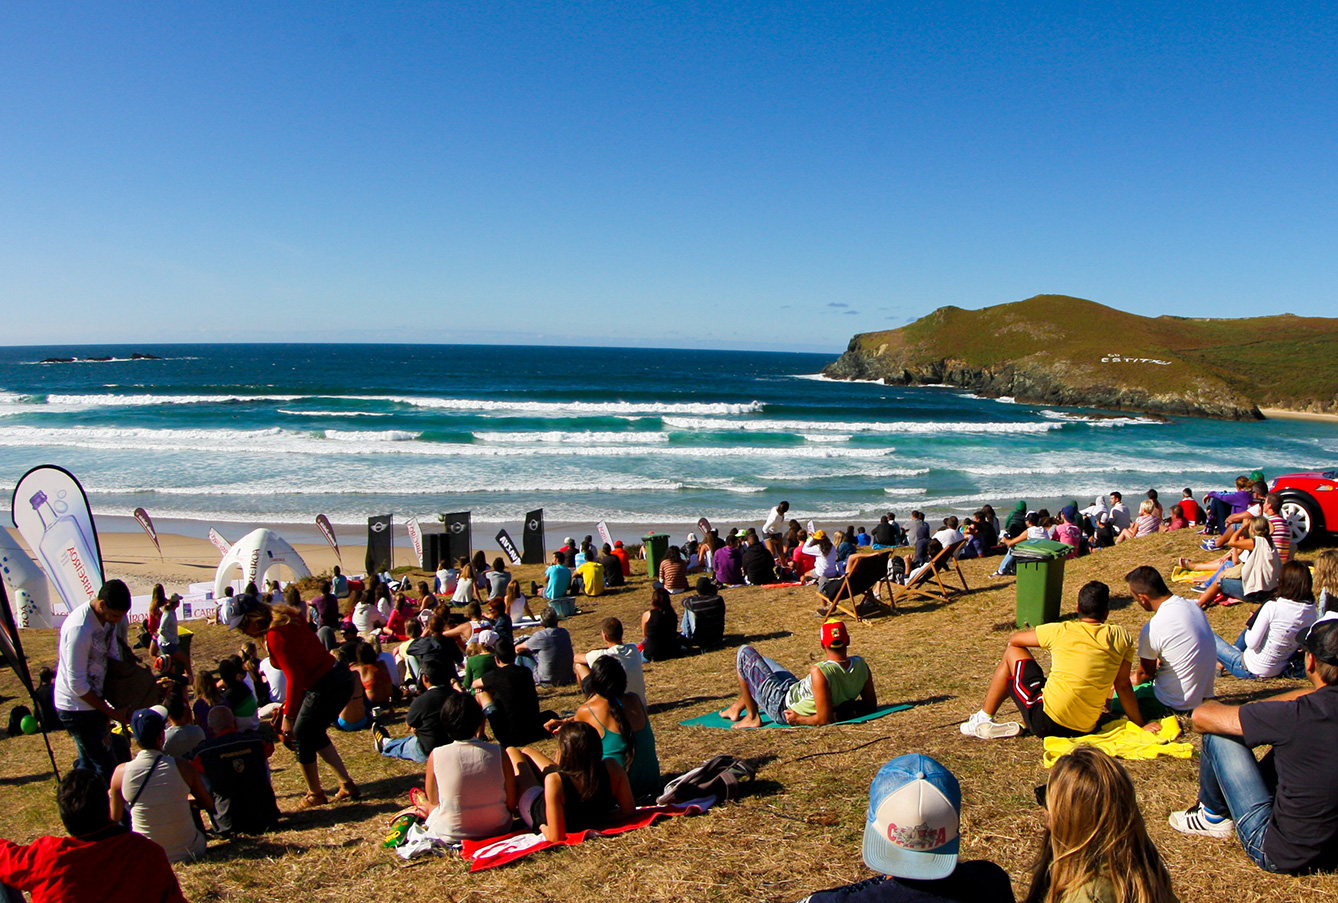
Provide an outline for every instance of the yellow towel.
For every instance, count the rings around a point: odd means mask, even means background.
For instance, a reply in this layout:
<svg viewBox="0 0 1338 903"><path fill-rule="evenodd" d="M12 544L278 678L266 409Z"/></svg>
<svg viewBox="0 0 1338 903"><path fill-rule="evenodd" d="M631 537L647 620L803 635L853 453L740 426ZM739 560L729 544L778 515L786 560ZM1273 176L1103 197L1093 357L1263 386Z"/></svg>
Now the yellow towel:
<svg viewBox="0 0 1338 903"><path fill-rule="evenodd" d="M1094 746L1114 757L1132 760L1148 760L1164 755L1187 759L1192 756L1192 745L1185 742L1174 742L1181 732L1176 716L1168 716L1160 720L1163 729L1158 733L1151 733L1125 719L1112 722L1103 731L1073 738L1049 737L1044 739L1043 766L1050 769L1062 756L1080 746Z"/></svg>
<svg viewBox="0 0 1338 903"><path fill-rule="evenodd" d="M1192 569L1186 568L1176 565L1172 570L1170 579L1174 582L1203 582L1212 576L1217 571L1214 569Z"/></svg>

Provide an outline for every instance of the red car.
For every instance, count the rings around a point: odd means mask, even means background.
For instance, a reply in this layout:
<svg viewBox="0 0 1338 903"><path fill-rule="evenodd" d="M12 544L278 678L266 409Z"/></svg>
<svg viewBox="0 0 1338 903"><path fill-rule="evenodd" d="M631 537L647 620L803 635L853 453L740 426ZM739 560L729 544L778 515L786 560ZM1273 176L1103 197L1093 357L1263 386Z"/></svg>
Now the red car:
<svg viewBox="0 0 1338 903"><path fill-rule="evenodd" d="M1338 531L1338 470L1331 471L1287 474L1276 478L1270 489L1282 497L1281 515L1290 523L1293 544L1298 545L1313 537L1318 537L1329 531Z"/></svg>

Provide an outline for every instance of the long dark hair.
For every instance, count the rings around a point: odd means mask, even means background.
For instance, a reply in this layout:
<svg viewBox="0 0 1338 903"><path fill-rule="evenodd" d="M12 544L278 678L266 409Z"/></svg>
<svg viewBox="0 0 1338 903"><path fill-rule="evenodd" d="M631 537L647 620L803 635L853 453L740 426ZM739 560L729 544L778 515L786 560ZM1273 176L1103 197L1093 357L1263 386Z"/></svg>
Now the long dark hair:
<svg viewBox="0 0 1338 903"><path fill-rule="evenodd" d="M636 739L622 701L627 691L627 681L626 672L622 664L611 656L600 656L591 667L590 684L591 694L600 696L608 701L610 711L617 725L625 744L624 765L629 765L635 756Z"/></svg>
<svg viewBox="0 0 1338 903"><path fill-rule="evenodd" d="M653 588L650 603L652 609L656 609L667 612L671 617L675 614L670 595L666 589L657 586Z"/></svg>
<svg viewBox="0 0 1338 903"><path fill-rule="evenodd" d="M570 777L582 800L590 800L595 794L599 786L599 770L603 768L602 746L600 736L594 727L583 722L571 721L562 725L557 734L559 770Z"/></svg>

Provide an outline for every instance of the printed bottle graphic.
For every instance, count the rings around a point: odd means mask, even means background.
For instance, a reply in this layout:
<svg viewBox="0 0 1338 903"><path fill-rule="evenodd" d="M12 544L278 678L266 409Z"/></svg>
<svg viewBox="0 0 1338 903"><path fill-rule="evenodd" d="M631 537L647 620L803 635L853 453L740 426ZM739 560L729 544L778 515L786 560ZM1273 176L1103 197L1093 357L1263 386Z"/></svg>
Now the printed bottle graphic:
<svg viewBox="0 0 1338 903"><path fill-rule="evenodd" d="M95 598L101 583L99 560L81 523L72 515L57 515L44 492L38 491L29 501L43 524L44 532L37 549L39 557L48 577L55 586L70 611Z"/></svg>

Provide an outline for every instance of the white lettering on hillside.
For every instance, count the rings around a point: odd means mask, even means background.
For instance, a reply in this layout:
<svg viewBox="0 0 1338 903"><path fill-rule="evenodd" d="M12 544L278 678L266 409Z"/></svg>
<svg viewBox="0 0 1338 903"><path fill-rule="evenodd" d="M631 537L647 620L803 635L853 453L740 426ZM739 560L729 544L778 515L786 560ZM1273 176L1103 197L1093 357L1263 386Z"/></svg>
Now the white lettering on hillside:
<svg viewBox="0 0 1338 903"><path fill-rule="evenodd" d="M1143 358L1129 357L1118 355L1109 355L1101 358L1101 363L1106 363L1151 364L1164 366L1172 364L1171 362L1162 360Z"/></svg>

